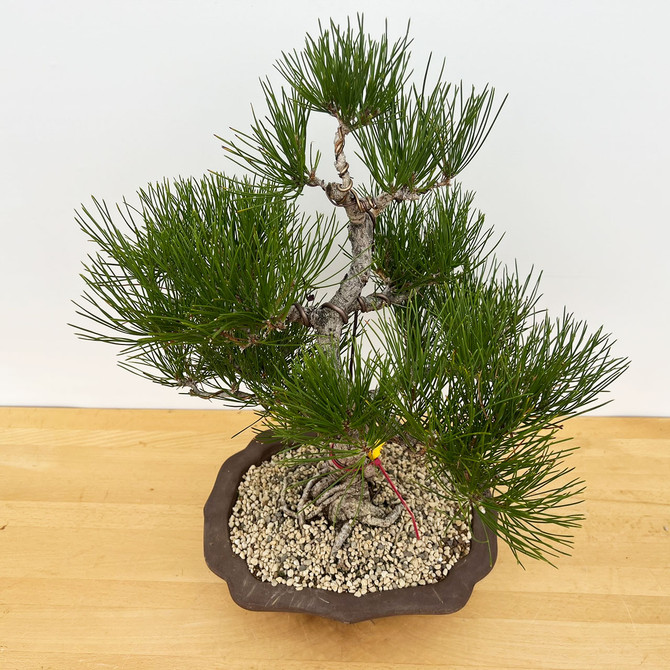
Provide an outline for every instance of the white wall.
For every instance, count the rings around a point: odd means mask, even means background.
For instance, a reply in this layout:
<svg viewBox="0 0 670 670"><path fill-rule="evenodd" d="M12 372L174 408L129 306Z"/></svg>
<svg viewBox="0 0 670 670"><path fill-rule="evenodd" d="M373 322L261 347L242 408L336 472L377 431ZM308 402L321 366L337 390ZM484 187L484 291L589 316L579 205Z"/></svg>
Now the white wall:
<svg viewBox="0 0 670 670"><path fill-rule="evenodd" d="M140 380L116 367L113 347L79 341L65 323L76 318L70 301L80 294L79 264L89 249L73 220L73 211L92 194L112 202L163 176L199 175L208 169L229 169L214 134L248 126L250 101L260 102L258 77L270 73L279 51L301 46L305 31L316 31L317 18L341 20L363 10L371 32L378 32L387 16L392 35L400 35L411 17L417 69L429 51L447 59L449 77L478 85L488 82L511 96L490 140L460 181L478 192L477 203L504 238L498 253L503 260L544 269L545 304L557 315L565 305L578 316L617 334L617 353L632 358L631 370L611 389L615 401L600 413L619 415L670 415L668 226L667 194L670 182L670 94L668 86L670 5L662 1L437 0L409 3L392 1L252 0L243 3L220 0L141 0L101 2L86 0L1 0L0 21L0 404L199 408L211 405Z"/></svg>

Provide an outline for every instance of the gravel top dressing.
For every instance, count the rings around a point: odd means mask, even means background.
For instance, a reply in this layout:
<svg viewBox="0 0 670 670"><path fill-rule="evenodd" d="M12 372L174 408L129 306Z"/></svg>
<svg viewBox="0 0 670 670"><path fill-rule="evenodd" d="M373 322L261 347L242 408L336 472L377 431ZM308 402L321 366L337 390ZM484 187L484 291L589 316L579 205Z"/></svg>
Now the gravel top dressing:
<svg viewBox="0 0 670 670"><path fill-rule="evenodd" d="M398 519L387 527L372 526L362 522L354 523L352 531L342 548L331 554L336 535L344 520L333 523L323 513L300 524L297 518L282 510L282 496L289 511L296 512L305 482L319 473L318 465L313 463L289 467L281 463L287 456L279 454L247 471L239 487L238 498L229 521L230 535L233 551L246 561L251 572L262 581L292 586L299 590L308 587L350 593L359 596L372 592L434 583L444 578L457 560L469 553L471 517L463 520L457 504L430 491L432 481L419 454L389 443L383 450L383 466L416 518L420 539L416 538L410 516L404 508ZM384 517L391 515L400 502L379 469L368 483L372 504L384 509ZM291 458L309 455L309 448L292 452Z"/></svg>

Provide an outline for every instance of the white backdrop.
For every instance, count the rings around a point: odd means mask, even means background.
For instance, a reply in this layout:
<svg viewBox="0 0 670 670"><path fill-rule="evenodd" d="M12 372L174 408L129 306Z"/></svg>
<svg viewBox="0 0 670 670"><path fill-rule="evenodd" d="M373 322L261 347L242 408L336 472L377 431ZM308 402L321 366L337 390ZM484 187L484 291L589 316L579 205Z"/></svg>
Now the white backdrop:
<svg viewBox="0 0 670 670"><path fill-rule="evenodd" d="M216 406L152 384L118 369L113 347L77 340L66 323L76 319L71 301L81 294L80 263L91 249L73 221L74 210L93 195L113 203L155 179L233 169L213 134L227 135L229 126L247 129L251 102L260 103L258 77L270 74L280 51L301 47L306 32L316 33L318 19L343 21L363 10L369 30L378 35L388 17L391 37L401 36L410 18L416 69L421 69L428 52L447 59L448 77L478 86L489 82L510 98L486 146L460 178L465 187L477 191L476 203L504 239L497 252L503 261L543 270L544 304L557 316L565 307L594 326L602 324L617 337L616 353L632 358L631 369L612 388L613 402L599 412L612 415L670 415L668 220L667 194L670 182L670 48L667 40L670 6L666 1L436 0L410 3L394 1L252 0L117 0L113 2L1 0L0 13L0 405L199 408Z"/></svg>

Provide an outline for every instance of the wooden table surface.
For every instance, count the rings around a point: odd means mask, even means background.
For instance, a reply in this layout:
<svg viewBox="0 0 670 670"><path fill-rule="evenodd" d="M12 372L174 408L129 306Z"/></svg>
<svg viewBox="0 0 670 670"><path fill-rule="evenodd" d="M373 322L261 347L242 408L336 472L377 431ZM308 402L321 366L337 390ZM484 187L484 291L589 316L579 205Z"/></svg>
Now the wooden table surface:
<svg viewBox="0 0 670 670"><path fill-rule="evenodd" d="M202 508L223 460L250 441L252 432L230 437L254 418L249 412L100 410L0 408L0 668L11 670L215 670L219 669L328 670L382 670L390 668L561 669L670 668L670 419L580 418L566 424L565 430L582 448L573 458L579 474L587 480L586 523L577 533L573 556L559 560L559 570L535 561L522 570L505 547L492 573L477 585L467 607L453 615L398 617L346 625L307 615L247 612L231 602L226 585L206 569L202 551Z"/></svg>

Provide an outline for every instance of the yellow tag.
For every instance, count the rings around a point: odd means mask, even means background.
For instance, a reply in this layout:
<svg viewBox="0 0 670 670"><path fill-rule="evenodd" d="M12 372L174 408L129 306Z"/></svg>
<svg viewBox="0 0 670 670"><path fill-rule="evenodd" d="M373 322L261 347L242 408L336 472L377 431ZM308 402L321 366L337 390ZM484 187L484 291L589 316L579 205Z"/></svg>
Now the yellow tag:
<svg viewBox="0 0 670 670"><path fill-rule="evenodd" d="M375 460L379 457L383 447L384 447L386 443L385 442L381 442L373 449L369 451L368 452L368 456L372 462L373 461Z"/></svg>

